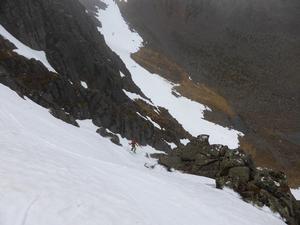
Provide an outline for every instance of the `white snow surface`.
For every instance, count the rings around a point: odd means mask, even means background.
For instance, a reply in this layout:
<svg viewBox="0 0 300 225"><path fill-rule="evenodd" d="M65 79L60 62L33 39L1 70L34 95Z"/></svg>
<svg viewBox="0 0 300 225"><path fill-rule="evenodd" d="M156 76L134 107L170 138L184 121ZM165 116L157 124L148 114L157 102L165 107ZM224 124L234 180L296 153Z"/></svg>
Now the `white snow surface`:
<svg viewBox="0 0 300 225"><path fill-rule="evenodd" d="M191 141L188 139L182 139L180 140L181 144L186 145Z"/></svg>
<svg viewBox="0 0 300 225"><path fill-rule="evenodd" d="M127 76L124 75L126 74L123 74L120 70L120 75L122 78Z"/></svg>
<svg viewBox="0 0 300 225"><path fill-rule="evenodd" d="M130 92L124 89L123 88L123 92L131 99L134 100L139 99L144 101L153 106L153 103L152 103L148 100L139 95L135 93Z"/></svg>
<svg viewBox="0 0 300 225"><path fill-rule="evenodd" d="M176 98L172 93L172 89L174 85L156 74L152 74L139 65L132 59L130 55L138 51L143 44L143 41L139 34L130 30L127 24L124 20L116 3L112 0L103 0L109 6L104 10L99 9L97 17L103 26L98 30L104 35L105 40L109 47L119 55L124 62L131 73L133 81L139 86L145 95L150 98L155 105L162 106L169 110L170 114L177 119L182 126L193 135L206 134L211 135L209 140L211 144L222 144L227 145L231 148L237 148L239 145L238 137L243 134L235 130L223 127L203 119L203 111L209 108L203 105L184 97Z"/></svg>
<svg viewBox="0 0 300 225"><path fill-rule="evenodd" d="M171 149L177 148L178 147L175 143L171 142L171 143L166 141L166 143L170 145Z"/></svg>
<svg viewBox="0 0 300 225"><path fill-rule="evenodd" d="M51 66L47 59L45 52L43 51L34 50L24 44L17 39L12 35L0 24L0 35L4 38L8 40L15 45L17 49L14 49L13 51L20 55L21 55L29 59L33 58L43 63L44 65L49 71L54 72L56 73L55 69Z"/></svg>
<svg viewBox="0 0 300 225"><path fill-rule="evenodd" d="M294 196L297 200L300 200L300 188L296 189L291 189L291 191Z"/></svg>
<svg viewBox="0 0 300 225"><path fill-rule="evenodd" d="M281 219L266 208L260 209L242 201L238 195L228 190L223 191L216 189L212 179L175 172L171 173L159 166L148 170L143 164L152 165L157 161L144 157L145 152L155 152L151 147L138 148L137 154L130 153L127 140L122 139L123 147L116 146L95 132L96 128L90 121L79 121L80 128L75 127L53 117L47 110L27 99L23 99L10 89L0 84L0 130L1 134L0 143L0 225L131 225L135 224L144 225L197 225L201 224L212 225L285 225Z"/></svg>
<svg viewBox="0 0 300 225"><path fill-rule="evenodd" d="M81 86L87 89L88 87L87 83L83 81L81 81Z"/></svg>

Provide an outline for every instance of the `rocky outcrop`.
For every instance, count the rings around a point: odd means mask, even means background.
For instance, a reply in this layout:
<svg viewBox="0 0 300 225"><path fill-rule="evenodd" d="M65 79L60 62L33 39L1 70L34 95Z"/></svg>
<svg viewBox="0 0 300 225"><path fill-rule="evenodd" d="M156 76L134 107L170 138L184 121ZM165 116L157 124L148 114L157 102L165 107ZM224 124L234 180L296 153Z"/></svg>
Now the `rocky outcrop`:
<svg viewBox="0 0 300 225"><path fill-rule="evenodd" d="M125 65L120 59L106 44L103 37L97 30L97 25L78 0L55 0L51 1L45 0L38 1L30 0L18 0L14 1L2 0L0 4L0 24L18 39L31 48L45 51L49 62L58 73L49 72L40 62L32 59L29 60L13 52L14 46L0 36L0 69L1 73L0 82L10 87L22 96L26 96L44 107L48 108L52 115L77 126L76 119L91 119L96 126L107 128L112 132L120 134L128 139L135 139L142 145L148 144L160 150L169 150L170 148L166 141L178 143L180 139L189 137L187 132L175 133L170 134L166 131L155 127L150 121L140 117L136 112L142 111L141 106L134 101L128 98L123 89L138 94L143 97L147 98L133 82L130 74ZM170 124L179 130L184 128L172 117ZM86 83L87 88L81 85L82 81ZM126 77L120 76L121 71Z"/></svg>
<svg viewBox="0 0 300 225"><path fill-rule="evenodd" d="M14 90L22 97L26 96L40 105L48 109L52 115L68 123L78 126L76 119L92 119L95 125L107 128L115 133L119 133L124 137L130 139L135 138L143 145L148 144L162 150L167 150L170 148L166 141L178 143L180 138L187 138L191 137L182 127L177 121L168 114L164 115L162 118L168 119L168 125L174 127L174 131L170 132L156 128L151 122L138 116L136 112L143 112L144 115L151 114L152 106L145 112L140 105L140 104L129 99L122 103L117 103L111 98L110 93L105 93L91 89L87 89L79 85L73 84L69 79L54 73L50 72L39 62L33 59L29 60L19 55L12 51L13 47L9 42L0 37L0 82ZM148 104L144 103L143 109ZM158 120L157 123L163 123ZM177 130L182 132L175 132Z"/></svg>
<svg viewBox="0 0 300 225"><path fill-rule="evenodd" d="M126 99L126 95L123 93L122 88L145 97L138 87L131 81L131 76L125 65L121 60L106 44L102 35L98 32L97 27L98 26L86 12L84 7L80 4L78 0L57 0L49 1L45 0L39 1L28 0L30 1L20 0L13 1L3 0L0 6L0 22L6 29L26 45L39 50L44 50L50 63L60 75L66 77L74 83L80 85L81 80L86 82L89 88L105 92L114 85L114 91L110 93L114 99L113 100L121 102ZM120 71L127 76L121 78Z"/></svg>
<svg viewBox="0 0 300 225"><path fill-rule="evenodd" d="M290 191L285 173L277 172L267 169L256 168L256 167L250 155L244 153L241 149L231 150L225 146L219 145L211 145L209 144L207 135L202 135L194 139L184 147L177 148L166 155L154 155L159 158L158 162L170 170L173 168L184 172L208 177L216 179L216 187L219 188L227 187L231 188L240 194L242 198L246 201L259 206L268 206L272 210L279 213L285 219L288 224L297 225L300 223L300 209L299 204Z"/></svg>
<svg viewBox="0 0 300 225"><path fill-rule="evenodd" d="M111 142L113 142L115 144L122 146L120 142L120 141L119 137L115 134L114 134L111 132L107 131L107 129L102 127L101 127L95 131L103 137L109 138Z"/></svg>

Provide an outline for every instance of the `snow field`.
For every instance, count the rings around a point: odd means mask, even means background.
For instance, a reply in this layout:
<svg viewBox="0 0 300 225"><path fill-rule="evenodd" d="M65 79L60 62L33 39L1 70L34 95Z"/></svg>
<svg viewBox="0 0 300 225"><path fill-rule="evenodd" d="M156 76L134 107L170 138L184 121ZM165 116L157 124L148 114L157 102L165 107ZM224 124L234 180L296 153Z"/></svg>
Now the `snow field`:
<svg viewBox="0 0 300 225"><path fill-rule="evenodd" d="M10 89L0 84L0 130L1 134L0 143L0 225L7 225L107 225L130 225L134 224L147 225L197 225L201 224L214 225L284 225L283 221L267 209L259 209L242 201L236 193L216 189L213 180L202 177L183 174L176 172L170 173L158 165L153 169L147 169L143 164L154 165L157 161L145 157L145 153L157 152L150 147L139 148L137 154L130 153L127 139L121 139L123 147L116 146L96 133L96 127L89 121L79 121L80 128L68 124L53 117L47 110L27 99L23 99Z"/></svg>

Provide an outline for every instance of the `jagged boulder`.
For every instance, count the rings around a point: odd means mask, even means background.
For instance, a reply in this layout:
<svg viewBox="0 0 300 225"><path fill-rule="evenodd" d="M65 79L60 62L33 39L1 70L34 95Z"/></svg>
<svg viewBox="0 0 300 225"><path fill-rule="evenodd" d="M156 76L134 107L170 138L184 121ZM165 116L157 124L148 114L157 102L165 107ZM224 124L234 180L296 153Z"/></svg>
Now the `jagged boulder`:
<svg viewBox="0 0 300 225"><path fill-rule="evenodd" d="M71 115L66 113L65 111L57 109L50 108L50 110L49 110L52 115L57 118L63 120L63 121L73 125L79 127L78 123L77 123L75 118Z"/></svg>
<svg viewBox="0 0 300 225"><path fill-rule="evenodd" d="M103 137L107 137L109 138L111 142L117 145L122 146L120 142L120 141L119 137L115 134L111 132L107 131L107 129L103 127L101 127L95 131Z"/></svg>
<svg viewBox="0 0 300 225"><path fill-rule="evenodd" d="M275 212L277 212L286 220L287 224L296 225L300 225L300 209L299 204L291 193L287 181L286 175L282 172L278 172L267 169L256 168L256 167L250 155L246 154L240 149L230 150L228 147L220 145L210 145L208 141L208 135L200 135L185 146L175 149L168 154L156 155L159 163L165 166L169 170L176 169L184 172L208 177L216 179L216 187L221 189L224 187L228 187L238 192L245 201L250 202L261 207L265 205Z"/></svg>
<svg viewBox="0 0 300 225"><path fill-rule="evenodd" d="M252 161L249 156L243 154L243 157L241 157L241 153L236 150L229 150L227 146L217 145L209 145L208 138L210 137L207 135L201 135L196 138L191 140L191 142L184 147L179 148L175 149L167 155L163 155L159 156L159 163L167 167L168 168L172 168L183 171L193 174L215 178L221 173L224 173L233 167L248 167L253 170L254 167ZM222 158L224 160L219 160Z"/></svg>

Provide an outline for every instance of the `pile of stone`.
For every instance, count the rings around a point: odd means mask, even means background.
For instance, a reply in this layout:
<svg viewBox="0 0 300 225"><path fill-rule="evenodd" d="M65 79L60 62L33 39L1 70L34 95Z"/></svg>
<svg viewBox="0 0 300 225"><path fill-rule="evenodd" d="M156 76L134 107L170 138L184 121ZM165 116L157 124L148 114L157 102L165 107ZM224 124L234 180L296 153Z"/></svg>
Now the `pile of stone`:
<svg viewBox="0 0 300 225"><path fill-rule="evenodd" d="M208 141L209 136L205 135L201 135L194 139L184 147L180 147L170 152L166 155L157 155L160 164L163 165L170 170L175 169L188 173L213 178L216 180L216 187L221 189L225 187L231 188L240 194L242 198L246 201L261 207L266 205L272 210L279 213L285 220L287 224L296 225L300 225L300 202L296 200L290 191L285 173L277 172L267 169L256 168L251 156L243 152L241 149L231 150L226 146L218 145L210 145Z"/></svg>

